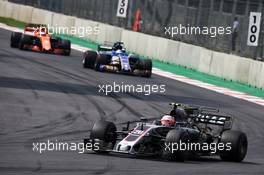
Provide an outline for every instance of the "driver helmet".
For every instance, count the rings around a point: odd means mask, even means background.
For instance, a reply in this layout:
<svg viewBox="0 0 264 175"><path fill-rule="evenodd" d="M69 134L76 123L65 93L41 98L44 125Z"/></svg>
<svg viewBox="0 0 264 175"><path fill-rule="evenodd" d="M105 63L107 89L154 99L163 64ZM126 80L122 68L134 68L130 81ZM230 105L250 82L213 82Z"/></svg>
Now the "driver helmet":
<svg viewBox="0 0 264 175"><path fill-rule="evenodd" d="M169 115L164 115L161 119L161 125L169 127L174 126L176 121L175 122L175 118Z"/></svg>
<svg viewBox="0 0 264 175"><path fill-rule="evenodd" d="M122 44L118 42L114 44L114 50L122 50L123 48Z"/></svg>
<svg viewBox="0 0 264 175"><path fill-rule="evenodd" d="M46 36L46 35L48 32L46 28L41 27L39 31L39 34L42 36Z"/></svg>

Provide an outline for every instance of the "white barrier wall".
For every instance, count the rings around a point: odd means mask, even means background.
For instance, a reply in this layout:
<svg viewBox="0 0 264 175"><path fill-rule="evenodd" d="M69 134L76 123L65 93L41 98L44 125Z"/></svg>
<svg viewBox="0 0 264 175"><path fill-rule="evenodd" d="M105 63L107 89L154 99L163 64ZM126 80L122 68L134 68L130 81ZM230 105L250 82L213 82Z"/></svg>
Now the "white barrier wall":
<svg viewBox="0 0 264 175"><path fill-rule="evenodd" d="M99 23L98 22L98 26L100 30L99 34L96 41L99 43L104 43L106 41L113 42L122 40L121 39L121 37L123 29L121 28L115 27L107 24Z"/></svg>
<svg viewBox="0 0 264 175"><path fill-rule="evenodd" d="M1 8L0 12L0 16L3 17L10 17L12 12L12 5L7 3L4 1L0 1L0 10Z"/></svg>
<svg viewBox="0 0 264 175"><path fill-rule="evenodd" d="M165 57L167 62L176 63L176 59L178 58L177 56L179 52L180 44L180 42L176 41L168 40L167 45L167 51Z"/></svg>
<svg viewBox="0 0 264 175"><path fill-rule="evenodd" d="M200 54L200 61L198 66L198 70L204 73L210 74L211 61L212 61L213 52L209 50L205 49L203 49L203 50Z"/></svg>
<svg viewBox="0 0 264 175"><path fill-rule="evenodd" d="M264 63L241 57L213 51L197 46L150 35L130 31L117 27L93 21L78 18L31 7L12 3L6 1L0 0L0 16L12 18L26 22L41 23L48 24L52 26L69 27L91 27L89 28L99 27L99 34L92 33L86 36L89 40L99 43L103 43L106 41L114 42L115 41L122 41L125 43L128 50L144 56L167 62L181 65L212 75L219 77L252 85L260 88L264 88Z"/></svg>
<svg viewBox="0 0 264 175"><path fill-rule="evenodd" d="M88 27L89 27L90 30L91 28L91 32L89 32L89 40L93 41L94 42L98 41L97 40L98 35L96 33L95 35L94 29L100 25L96 22L90 21L91 20L86 20L78 18L75 18L75 22L74 27L78 28L85 27L83 26Z"/></svg>
<svg viewBox="0 0 264 175"><path fill-rule="evenodd" d="M59 29L64 32L61 33L67 33L67 30L73 26L75 26L75 17L67 16L62 14L56 13L52 13L52 21L51 26L57 27L57 29Z"/></svg>
<svg viewBox="0 0 264 175"><path fill-rule="evenodd" d="M255 86L260 87L264 87L264 63L256 62L255 61L251 61L249 73L248 83Z"/></svg>
<svg viewBox="0 0 264 175"><path fill-rule="evenodd" d="M28 6L23 7L19 6L19 13L18 13L19 15L17 19L20 21L24 21L29 23L30 22L31 22L33 10L35 8Z"/></svg>
<svg viewBox="0 0 264 175"><path fill-rule="evenodd" d="M49 11L40 9L33 8L31 20L30 22L32 23L43 24L51 25L53 20L53 13Z"/></svg>
<svg viewBox="0 0 264 175"><path fill-rule="evenodd" d="M264 87L264 75L263 77L264 73L264 63L260 64L262 65L262 68L259 74L259 84L258 82L257 87ZM252 85L254 82L253 80L253 82Z"/></svg>

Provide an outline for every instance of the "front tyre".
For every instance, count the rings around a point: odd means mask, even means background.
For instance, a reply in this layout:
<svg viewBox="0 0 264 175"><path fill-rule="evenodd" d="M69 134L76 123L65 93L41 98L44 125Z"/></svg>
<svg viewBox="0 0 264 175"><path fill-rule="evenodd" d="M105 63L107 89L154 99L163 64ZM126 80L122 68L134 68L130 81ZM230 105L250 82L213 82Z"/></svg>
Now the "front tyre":
<svg viewBox="0 0 264 175"><path fill-rule="evenodd" d="M90 138L94 144L96 139L100 141L99 149L93 151L103 153L108 153L105 147L112 150L114 147L116 142L117 136L116 131L116 127L114 123L108 121L102 120L100 120L95 123L91 131Z"/></svg>
<svg viewBox="0 0 264 175"><path fill-rule="evenodd" d="M187 150L181 150L179 149L180 145L180 143L186 143L188 140L186 132L179 130L173 129L168 132L165 140L165 144L167 145L165 149L164 152L165 157L169 160L183 162L187 157ZM174 150L174 147L175 149L177 145L177 149ZM167 148L168 144L169 146L169 148Z"/></svg>
<svg viewBox="0 0 264 175"><path fill-rule="evenodd" d="M18 48L19 46L20 41L21 39L22 33L16 32L12 32L10 40L10 47L14 48Z"/></svg>
<svg viewBox="0 0 264 175"><path fill-rule="evenodd" d="M95 63L97 56L97 52L93 51L91 51L87 50L89 51L84 52L83 56L83 60L82 65L83 63L83 68L94 68Z"/></svg>
<svg viewBox="0 0 264 175"><path fill-rule="evenodd" d="M97 71L104 71L104 69L102 67L106 65L109 65L111 61L111 56L109 55L100 54L96 59L94 66L94 69Z"/></svg>
<svg viewBox="0 0 264 175"><path fill-rule="evenodd" d="M21 50L25 50L25 46L30 45L32 45L32 42L34 38L33 36L23 34L21 37L19 44L19 49Z"/></svg>

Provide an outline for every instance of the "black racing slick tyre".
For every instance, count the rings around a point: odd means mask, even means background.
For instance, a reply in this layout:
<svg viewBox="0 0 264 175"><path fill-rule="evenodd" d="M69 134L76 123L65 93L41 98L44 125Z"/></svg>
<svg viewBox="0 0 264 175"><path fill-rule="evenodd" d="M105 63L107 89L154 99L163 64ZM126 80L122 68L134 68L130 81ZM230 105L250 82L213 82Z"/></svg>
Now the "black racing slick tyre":
<svg viewBox="0 0 264 175"><path fill-rule="evenodd" d="M25 49L25 45L32 45L32 40L33 36L23 34L21 37L19 44L19 49L24 50Z"/></svg>
<svg viewBox="0 0 264 175"><path fill-rule="evenodd" d="M20 41L22 34L23 33L16 32L12 32L10 40L10 47L14 48L18 48L19 46Z"/></svg>
<svg viewBox="0 0 264 175"><path fill-rule="evenodd" d="M96 58L96 59L95 63L94 68L96 71L103 71L100 67L100 66L105 65L109 65L111 61L111 59L109 55L106 55L102 54L100 55Z"/></svg>
<svg viewBox="0 0 264 175"><path fill-rule="evenodd" d="M180 150L180 142L182 143L186 143L188 140L187 135L184 131L180 130L173 129L168 132L165 141L165 146L166 146L164 150L164 156L169 160L182 162L186 160L187 158L187 150Z"/></svg>
<svg viewBox="0 0 264 175"><path fill-rule="evenodd" d="M83 65L83 68L94 68L95 63L97 56L97 52L93 51L91 51L87 50L89 51L85 51L83 55L83 63L82 61Z"/></svg>
<svg viewBox="0 0 264 175"><path fill-rule="evenodd" d="M130 65L133 64L134 64L134 65L138 63L140 59L136 56L132 55L130 56L129 57L129 61Z"/></svg>
<svg viewBox="0 0 264 175"><path fill-rule="evenodd" d="M63 48L63 55L68 56L70 55L71 51L71 44L70 40L66 40L62 39L61 42L61 44Z"/></svg>
<svg viewBox="0 0 264 175"><path fill-rule="evenodd" d="M139 69L144 71L145 72L141 75L144 77L150 78L152 74L152 60L148 59L143 59L145 60L140 60L139 63L138 68L139 66Z"/></svg>
<svg viewBox="0 0 264 175"><path fill-rule="evenodd" d="M226 131L224 131L221 136L221 143L225 144L223 145L231 144L229 145L231 149L227 149L227 147L222 151L220 151L220 158L225 161L240 162L245 158L247 151L248 143L246 134L240 131L228 130Z"/></svg>
<svg viewBox="0 0 264 175"><path fill-rule="evenodd" d="M107 144L109 143L111 144L111 148L109 149L113 149L116 142L117 137L116 128L115 124L111 122L103 120L100 120L95 123L91 131L90 138L92 140L99 139L97 140L103 141L104 145L106 142ZM104 150L102 149L100 149L100 144L99 146L99 150L96 151L99 152L104 152Z"/></svg>

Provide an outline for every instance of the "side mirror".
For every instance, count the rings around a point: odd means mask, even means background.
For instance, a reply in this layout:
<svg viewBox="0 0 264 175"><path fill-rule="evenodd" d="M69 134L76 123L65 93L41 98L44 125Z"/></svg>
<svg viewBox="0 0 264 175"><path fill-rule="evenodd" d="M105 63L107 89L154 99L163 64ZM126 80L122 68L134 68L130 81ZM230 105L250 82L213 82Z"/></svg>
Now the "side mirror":
<svg viewBox="0 0 264 175"><path fill-rule="evenodd" d="M148 119L146 117L142 117L140 118L141 122L147 122Z"/></svg>
<svg viewBox="0 0 264 175"><path fill-rule="evenodd" d="M142 117L140 118L141 122L141 129L143 132L144 128L144 123L145 125L148 119L144 117Z"/></svg>

